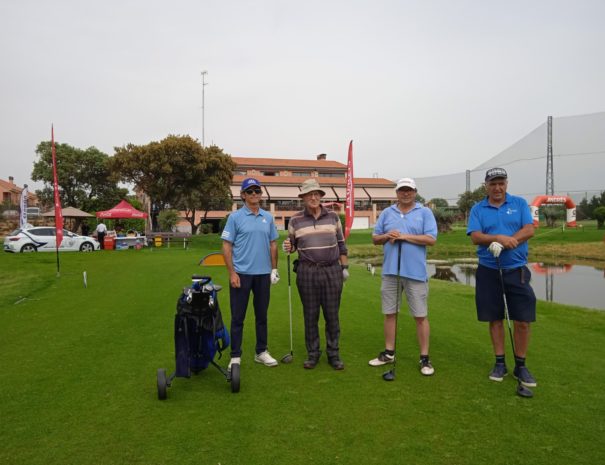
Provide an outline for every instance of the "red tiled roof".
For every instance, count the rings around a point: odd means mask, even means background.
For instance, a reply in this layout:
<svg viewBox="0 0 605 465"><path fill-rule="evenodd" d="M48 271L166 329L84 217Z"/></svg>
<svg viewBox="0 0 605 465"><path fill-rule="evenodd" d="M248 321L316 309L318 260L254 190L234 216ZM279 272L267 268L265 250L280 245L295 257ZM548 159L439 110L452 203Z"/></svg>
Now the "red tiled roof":
<svg viewBox="0 0 605 465"><path fill-rule="evenodd" d="M323 168L336 169L346 171L346 164L329 160L315 160L293 159L267 158L245 157L236 157L232 156L233 161L237 163L238 167L250 166L256 168L265 167L269 167L273 169L288 168L286 169L299 168Z"/></svg>
<svg viewBox="0 0 605 465"><path fill-rule="evenodd" d="M19 193L24 189L20 187L13 183L0 179L0 187L1 187L6 191Z"/></svg>
<svg viewBox="0 0 605 465"><path fill-rule="evenodd" d="M304 177L284 176L252 176L264 185L294 185L299 186L304 180L309 178ZM381 178L354 178L355 187L362 187L366 186L371 187L393 187L396 183L387 179ZM346 177L318 177L317 179L320 185L329 185L346 186ZM232 183L238 185L246 178L251 176L238 175L234 175Z"/></svg>

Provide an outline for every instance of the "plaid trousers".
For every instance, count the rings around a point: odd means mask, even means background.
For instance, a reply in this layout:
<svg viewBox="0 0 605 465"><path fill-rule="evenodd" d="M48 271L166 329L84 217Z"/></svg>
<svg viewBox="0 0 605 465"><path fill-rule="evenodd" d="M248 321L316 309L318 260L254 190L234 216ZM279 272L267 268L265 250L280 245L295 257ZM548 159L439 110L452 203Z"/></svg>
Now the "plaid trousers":
<svg viewBox="0 0 605 465"><path fill-rule="evenodd" d="M322 308L325 321L326 350L328 357L339 357L339 337L340 333L339 318L339 311L343 282L342 269L338 262L332 265L321 266L306 262L300 262L298 266L296 282L303 308L305 328L305 342L309 358L318 358L321 354L320 347L319 324L320 307Z"/></svg>

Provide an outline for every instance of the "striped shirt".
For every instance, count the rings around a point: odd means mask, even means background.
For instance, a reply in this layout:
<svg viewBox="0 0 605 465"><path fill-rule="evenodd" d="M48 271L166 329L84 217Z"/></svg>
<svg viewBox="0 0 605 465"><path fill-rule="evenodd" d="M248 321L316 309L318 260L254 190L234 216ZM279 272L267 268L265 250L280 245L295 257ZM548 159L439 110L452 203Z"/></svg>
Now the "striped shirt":
<svg viewBox="0 0 605 465"><path fill-rule="evenodd" d="M306 210L296 213L290 220L288 230L289 238L292 244L298 252L300 260L304 262L309 262L322 265L327 265L337 263L341 255L347 255L347 249L345 243L339 216L335 213L326 209L321 205L321 212L317 219Z"/></svg>

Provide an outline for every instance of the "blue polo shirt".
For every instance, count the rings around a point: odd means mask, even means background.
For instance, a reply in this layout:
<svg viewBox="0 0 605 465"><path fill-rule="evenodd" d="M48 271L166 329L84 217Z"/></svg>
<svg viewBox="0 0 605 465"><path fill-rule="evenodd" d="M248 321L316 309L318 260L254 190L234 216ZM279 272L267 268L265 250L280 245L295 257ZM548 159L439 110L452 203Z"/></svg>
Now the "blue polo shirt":
<svg viewBox="0 0 605 465"><path fill-rule="evenodd" d="M270 274L272 269L270 250L270 242L279 238L272 214L260 208L258 214L254 214L246 205L229 215L221 237L225 241L231 242L233 246L233 263L235 271L242 274Z"/></svg>
<svg viewBox="0 0 605 465"><path fill-rule="evenodd" d="M438 231L434 216L431 210L417 202L412 210L404 215L398 208L396 203L383 211L379 217L374 229L374 235L382 235L391 230L398 230L403 234L428 235L437 238ZM428 275L426 267L426 246L414 244L401 240L402 247L400 269L400 276L424 282L428 281ZM397 275L398 240L394 245L388 242L383 245L383 251L384 255L382 271L382 275Z"/></svg>
<svg viewBox="0 0 605 465"><path fill-rule="evenodd" d="M467 230L467 236L476 231L492 235L502 234L511 236L528 224L534 224L528 204L523 198L506 193L505 202L499 207L490 205L487 197L473 206L471 210ZM527 264L528 244L526 240L514 249L504 249L499 258L502 269L510 269L519 267ZM478 245L477 250L479 264L497 270L498 265L496 260L485 245Z"/></svg>

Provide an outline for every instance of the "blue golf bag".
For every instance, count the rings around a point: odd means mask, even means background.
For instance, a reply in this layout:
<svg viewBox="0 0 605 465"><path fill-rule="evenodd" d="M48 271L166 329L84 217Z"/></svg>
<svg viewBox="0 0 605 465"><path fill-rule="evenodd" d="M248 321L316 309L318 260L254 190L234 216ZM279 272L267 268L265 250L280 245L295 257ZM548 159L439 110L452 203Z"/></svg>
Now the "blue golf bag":
<svg viewBox="0 0 605 465"><path fill-rule="evenodd" d="M193 276L191 286L184 288L182 293L177 302L174 328L176 367L175 377L191 377L191 372L196 373L208 367L218 351L220 360L222 353L230 344L228 331L224 326L217 295L222 286L213 284L211 278L206 276Z"/></svg>

